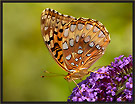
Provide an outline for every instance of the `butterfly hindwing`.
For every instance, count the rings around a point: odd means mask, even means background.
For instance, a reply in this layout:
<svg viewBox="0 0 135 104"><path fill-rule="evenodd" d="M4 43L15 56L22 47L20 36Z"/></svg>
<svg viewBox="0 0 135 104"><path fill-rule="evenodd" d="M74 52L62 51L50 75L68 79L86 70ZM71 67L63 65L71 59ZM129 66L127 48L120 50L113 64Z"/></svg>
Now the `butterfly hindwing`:
<svg viewBox="0 0 135 104"><path fill-rule="evenodd" d="M86 19L80 18L76 20L73 20L68 24L65 26L63 38L62 42L63 48L63 52L64 62L67 67L67 68L69 71L70 72L78 71L80 70L87 69L98 59L104 54L105 49L109 43L110 41L109 33L107 31L103 25L99 22L91 19Z"/></svg>

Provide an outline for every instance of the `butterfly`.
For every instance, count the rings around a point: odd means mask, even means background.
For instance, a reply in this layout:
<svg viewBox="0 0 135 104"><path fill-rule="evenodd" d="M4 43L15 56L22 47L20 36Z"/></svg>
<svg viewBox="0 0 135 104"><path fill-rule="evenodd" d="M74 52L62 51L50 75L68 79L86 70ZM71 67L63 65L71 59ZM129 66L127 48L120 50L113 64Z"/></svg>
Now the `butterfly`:
<svg viewBox="0 0 135 104"><path fill-rule="evenodd" d="M61 14L55 10L48 8L47 8L42 12L41 17L41 31L43 39L46 45L52 56L59 65L64 70L69 73L64 77L67 81L71 81L75 79L80 79L89 73L88 69L103 55L106 49L106 48L110 42L110 37L109 33L103 24L97 20L84 18L77 18L70 16Z"/></svg>

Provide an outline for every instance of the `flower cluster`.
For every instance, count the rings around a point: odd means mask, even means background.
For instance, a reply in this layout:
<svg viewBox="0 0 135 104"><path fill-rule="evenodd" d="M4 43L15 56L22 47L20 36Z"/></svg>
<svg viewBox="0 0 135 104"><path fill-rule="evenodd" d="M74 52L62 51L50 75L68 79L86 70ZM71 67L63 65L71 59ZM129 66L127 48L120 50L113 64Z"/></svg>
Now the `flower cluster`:
<svg viewBox="0 0 135 104"><path fill-rule="evenodd" d="M122 57L125 55L121 55L121 56L114 58L116 60L110 64L112 65L108 65L107 67L103 67L99 69L94 73L90 73L90 76L88 77L77 85L80 87L80 91L78 87L74 88L71 95L68 98L68 102L82 102L86 101L88 102L103 101L107 102L114 101L120 102L121 101L132 101L133 96L132 95L133 85L133 81L132 77L133 75L132 71L133 67L133 60L131 55L128 56L130 57Z"/></svg>

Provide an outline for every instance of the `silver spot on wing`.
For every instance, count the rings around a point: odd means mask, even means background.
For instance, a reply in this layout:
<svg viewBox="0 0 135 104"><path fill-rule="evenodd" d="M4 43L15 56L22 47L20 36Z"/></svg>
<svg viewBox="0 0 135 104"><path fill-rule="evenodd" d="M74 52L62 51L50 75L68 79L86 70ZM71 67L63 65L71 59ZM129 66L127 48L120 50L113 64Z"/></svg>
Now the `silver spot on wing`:
<svg viewBox="0 0 135 104"><path fill-rule="evenodd" d="M84 26L83 24L78 24L78 30L82 30Z"/></svg>
<svg viewBox="0 0 135 104"><path fill-rule="evenodd" d="M92 47L94 46L94 42L92 41L93 42L89 43L89 46Z"/></svg>
<svg viewBox="0 0 135 104"><path fill-rule="evenodd" d="M73 47L74 43L74 41L75 40L71 39L69 41L70 46Z"/></svg>
<svg viewBox="0 0 135 104"><path fill-rule="evenodd" d="M76 26L77 25L72 25L71 24L70 29L72 32L75 30Z"/></svg>
<svg viewBox="0 0 135 104"><path fill-rule="evenodd" d="M78 50L78 54L82 54L83 52L83 50Z"/></svg>
<svg viewBox="0 0 135 104"><path fill-rule="evenodd" d="M67 37L69 33L67 32L69 32L69 28L67 29L65 29L64 34L65 37Z"/></svg>
<svg viewBox="0 0 135 104"><path fill-rule="evenodd" d="M67 42L64 42L63 45L63 49L68 49L68 47Z"/></svg>
<svg viewBox="0 0 135 104"><path fill-rule="evenodd" d="M72 59L71 58L71 55L69 55L65 58L68 60Z"/></svg>

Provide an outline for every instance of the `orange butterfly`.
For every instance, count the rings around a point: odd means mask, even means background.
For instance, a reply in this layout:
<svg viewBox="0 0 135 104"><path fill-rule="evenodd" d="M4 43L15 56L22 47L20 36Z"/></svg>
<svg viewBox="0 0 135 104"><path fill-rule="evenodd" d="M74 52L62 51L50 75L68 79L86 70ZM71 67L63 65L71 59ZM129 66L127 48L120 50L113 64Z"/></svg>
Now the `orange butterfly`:
<svg viewBox="0 0 135 104"><path fill-rule="evenodd" d="M55 60L68 74L64 78L69 81L76 79L80 79L84 76L88 74L89 74L88 68L92 66L104 53L106 48L110 42L110 38L109 34L107 30L101 22L92 19L80 18L76 19L75 17L70 16L61 14L56 11L52 9L47 9L46 9L42 12L41 17L41 30L43 38L47 47Z"/></svg>

